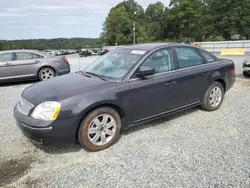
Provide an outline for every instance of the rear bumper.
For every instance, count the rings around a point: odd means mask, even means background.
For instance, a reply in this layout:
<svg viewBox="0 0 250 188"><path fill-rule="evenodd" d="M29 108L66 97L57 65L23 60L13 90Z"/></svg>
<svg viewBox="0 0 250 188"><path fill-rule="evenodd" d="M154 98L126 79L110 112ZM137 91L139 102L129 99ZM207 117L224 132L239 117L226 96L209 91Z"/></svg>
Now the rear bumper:
<svg viewBox="0 0 250 188"><path fill-rule="evenodd" d="M70 73L70 68L66 69L60 70L58 72L58 75L62 75Z"/></svg>
<svg viewBox="0 0 250 188"><path fill-rule="evenodd" d="M227 80L226 91L225 92L229 91L234 85L236 80L236 75L233 75L232 78L231 76L229 80Z"/></svg>
<svg viewBox="0 0 250 188"><path fill-rule="evenodd" d="M33 142L37 144L44 144L48 145L52 144L65 142L70 143L72 143L76 141L76 135L78 126L78 122L79 123L77 118L60 120L50 121L48 121L38 120L22 114L22 113L18 111L17 104L14 109L14 115L16 122L17 125L22 132L24 136L31 140Z"/></svg>

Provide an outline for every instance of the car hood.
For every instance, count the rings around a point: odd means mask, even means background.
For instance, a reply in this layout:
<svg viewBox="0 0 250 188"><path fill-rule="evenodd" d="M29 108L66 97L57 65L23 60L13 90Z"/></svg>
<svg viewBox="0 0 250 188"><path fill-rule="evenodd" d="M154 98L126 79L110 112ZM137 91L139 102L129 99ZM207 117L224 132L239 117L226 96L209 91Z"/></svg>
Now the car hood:
<svg viewBox="0 0 250 188"><path fill-rule="evenodd" d="M25 89L22 94L22 97L26 100L34 105L37 105L45 101L61 101L75 96L87 94L105 89L111 86L111 85L118 84L117 82L104 81L101 79L97 77L91 76L90 78L85 76L81 73L71 73L66 75L53 78L54 79L39 82Z"/></svg>

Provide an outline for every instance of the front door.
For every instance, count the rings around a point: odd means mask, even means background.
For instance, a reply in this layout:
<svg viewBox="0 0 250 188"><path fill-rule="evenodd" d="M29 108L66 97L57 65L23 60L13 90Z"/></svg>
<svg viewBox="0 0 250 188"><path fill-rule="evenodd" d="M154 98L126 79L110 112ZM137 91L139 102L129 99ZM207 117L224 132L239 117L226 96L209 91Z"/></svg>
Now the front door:
<svg viewBox="0 0 250 188"><path fill-rule="evenodd" d="M35 56L36 54L33 55L33 53L27 52L16 52L15 55L15 60L13 65L14 67L14 73L16 78L27 78L36 77L37 71L37 64L39 63L39 59L35 58L37 56Z"/></svg>
<svg viewBox="0 0 250 188"><path fill-rule="evenodd" d="M0 82L3 81L9 80L13 79L14 73L13 68L12 53L1 53L0 56Z"/></svg>
<svg viewBox="0 0 250 188"><path fill-rule="evenodd" d="M155 68L155 74L144 78L145 79L137 78L136 76L132 76L132 79L129 80L130 88L130 92L131 99L133 106L134 123L141 121L160 114L172 109L176 107L178 103L177 100L178 91L178 87L175 81L176 76L172 70L174 70L174 65L172 49L168 48L157 51L152 54L147 60L143 62L140 66L149 66Z"/></svg>

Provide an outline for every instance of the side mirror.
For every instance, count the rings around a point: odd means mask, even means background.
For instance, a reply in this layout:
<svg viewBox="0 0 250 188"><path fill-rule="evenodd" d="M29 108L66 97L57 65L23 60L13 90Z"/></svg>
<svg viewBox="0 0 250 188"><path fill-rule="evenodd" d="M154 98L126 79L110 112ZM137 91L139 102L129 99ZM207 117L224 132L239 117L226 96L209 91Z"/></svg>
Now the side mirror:
<svg viewBox="0 0 250 188"><path fill-rule="evenodd" d="M155 68L153 68L149 66L141 66L138 70L136 75L139 77L143 77L141 78L148 76L156 74L155 73Z"/></svg>

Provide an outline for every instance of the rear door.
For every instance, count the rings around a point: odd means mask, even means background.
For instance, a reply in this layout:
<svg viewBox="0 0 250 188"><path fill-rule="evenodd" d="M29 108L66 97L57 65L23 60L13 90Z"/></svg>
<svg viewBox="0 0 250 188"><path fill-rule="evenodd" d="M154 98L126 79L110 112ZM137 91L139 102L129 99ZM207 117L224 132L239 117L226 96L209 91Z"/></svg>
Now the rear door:
<svg viewBox="0 0 250 188"><path fill-rule="evenodd" d="M13 79L14 73L13 68L12 53L1 53L0 56L0 81L6 80Z"/></svg>
<svg viewBox="0 0 250 188"><path fill-rule="evenodd" d="M30 78L35 77L37 76L37 72L38 64L40 61L42 57L42 56L39 55L31 52L16 52L14 55L15 60L13 65L14 67L14 74L16 78Z"/></svg>
<svg viewBox="0 0 250 188"><path fill-rule="evenodd" d="M178 83L179 89L179 106L183 106L199 102L201 101L205 93L206 88L207 88L209 73L208 67L204 59L198 52L196 48L190 47L185 47L187 46L183 47L175 47L177 68L176 73L176 82Z"/></svg>

